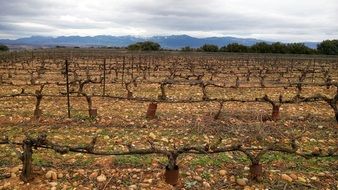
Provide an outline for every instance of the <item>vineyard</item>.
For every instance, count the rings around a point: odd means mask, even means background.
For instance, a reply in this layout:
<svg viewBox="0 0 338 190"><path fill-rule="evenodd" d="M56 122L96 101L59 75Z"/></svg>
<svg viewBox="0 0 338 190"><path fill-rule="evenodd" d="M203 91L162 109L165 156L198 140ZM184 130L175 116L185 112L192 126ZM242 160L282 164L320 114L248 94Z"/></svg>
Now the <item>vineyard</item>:
<svg viewBox="0 0 338 190"><path fill-rule="evenodd" d="M0 174L0 189L26 188L46 189L189 189L338 189L338 133L338 57L330 56L306 55L199 53L157 52L134 52L98 49L51 49L26 52L12 52L0 54L0 129L1 133Z"/></svg>

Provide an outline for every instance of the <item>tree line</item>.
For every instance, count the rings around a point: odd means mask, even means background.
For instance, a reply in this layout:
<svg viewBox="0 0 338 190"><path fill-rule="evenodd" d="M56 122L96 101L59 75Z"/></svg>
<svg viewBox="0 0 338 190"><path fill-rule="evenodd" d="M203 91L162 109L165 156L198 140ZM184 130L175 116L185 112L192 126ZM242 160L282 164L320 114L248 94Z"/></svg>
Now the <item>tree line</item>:
<svg viewBox="0 0 338 190"><path fill-rule="evenodd" d="M188 46L181 48L180 51L187 52L195 51L200 52L227 52L250 53L269 53L292 54L321 54L334 55L338 55L338 40L325 40L317 45L317 49L313 49L308 47L303 43L289 43L285 44L280 42L271 43L271 44L264 42L259 42L251 46L247 46L236 43L229 44L222 47L218 47L217 45L211 44L205 44L198 48L192 48ZM160 44L155 42L147 41L145 42L139 42L132 44L127 47L128 50L149 51L157 51L162 50Z"/></svg>
<svg viewBox="0 0 338 190"><path fill-rule="evenodd" d="M219 48L218 46L211 44L205 44L199 48L194 49L187 47L180 49L183 51L193 51L216 52L227 52L250 53L268 53L291 54L319 54L334 55L338 55L338 40L325 40L317 45L317 49L313 49L308 47L303 43L290 43L286 44L279 42L269 44L265 42L259 42L251 46L247 46L236 43L229 44L225 46Z"/></svg>
<svg viewBox="0 0 338 190"><path fill-rule="evenodd" d="M271 43L271 44L264 42L259 42L251 46L248 46L236 43L232 43L221 47L213 44L205 44L198 48L192 48L188 46L181 48L180 51L187 52L193 51L204 52L227 52L250 53L268 53L291 54L319 54L334 55L338 55L338 40L325 40L318 44L316 49L309 48L303 43L287 43L287 44L279 42ZM159 43L148 41L143 42L138 42L127 46L127 50L138 51L153 51L166 50L162 49ZM0 51L7 51L10 49L5 45L0 44Z"/></svg>

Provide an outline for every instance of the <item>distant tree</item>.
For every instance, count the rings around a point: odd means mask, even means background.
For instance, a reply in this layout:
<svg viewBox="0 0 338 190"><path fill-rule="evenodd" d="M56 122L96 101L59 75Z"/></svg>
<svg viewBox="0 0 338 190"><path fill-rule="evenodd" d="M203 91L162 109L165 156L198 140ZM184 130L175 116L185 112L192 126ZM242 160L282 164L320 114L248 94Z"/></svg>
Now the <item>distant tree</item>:
<svg viewBox="0 0 338 190"><path fill-rule="evenodd" d="M202 49L200 50L207 52L217 52L219 48L218 47L217 45L209 44L205 44L199 48Z"/></svg>
<svg viewBox="0 0 338 190"><path fill-rule="evenodd" d="M274 53L279 53L284 54L288 52L288 50L287 45L284 44L280 42L275 42L277 43L272 43L271 46L271 52Z"/></svg>
<svg viewBox="0 0 338 190"><path fill-rule="evenodd" d="M277 53L286 54L284 53L293 54L316 54L318 53L332 55L338 55L338 40L326 40L317 45L317 49L313 49L308 47L303 43L291 43L285 44L280 42L276 42L271 44L264 42L259 42L251 46L247 46L236 43L229 44L220 48L218 46L211 44L205 44L199 48L193 49L188 46L181 49L181 51L188 51L195 50L193 51L214 52L218 51L223 52L237 52L244 53L248 52L259 53Z"/></svg>
<svg viewBox="0 0 338 190"><path fill-rule="evenodd" d="M317 51L308 47L303 43L294 43L284 44L279 42L273 43L271 45L264 42L259 42L250 47L250 52L259 53L281 53L300 54L313 54Z"/></svg>
<svg viewBox="0 0 338 190"><path fill-rule="evenodd" d="M326 41L322 41L321 43L317 45L317 49L319 53L323 54L332 55L338 55L338 40L324 40Z"/></svg>
<svg viewBox="0 0 338 190"><path fill-rule="evenodd" d="M0 51L8 51L9 49L6 45L0 44Z"/></svg>
<svg viewBox="0 0 338 190"><path fill-rule="evenodd" d="M297 54L310 54L314 53L314 50L308 47L303 43L289 43L288 45L287 43L287 48L288 52L286 53Z"/></svg>
<svg viewBox="0 0 338 190"><path fill-rule="evenodd" d="M195 50L189 46L186 46L182 48L181 47L181 51L185 52L189 52Z"/></svg>
<svg viewBox="0 0 338 190"><path fill-rule="evenodd" d="M250 51L256 53L272 53L272 50L271 45L270 45L265 42L259 42L255 44L250 47Z"/></svg>
<svg viewBox="0 0 338 190"><path fill-rule="evenodd" d="M244 53L248 52L248 48L247 46L236 43L231 43L233 44L229 44L226 46L221 47L219 51L226 52L239 52Z"/></svg>
<svg viewBox="0 0 338 190"><path fill-rule="evenodd" d="M134 44L129 45L127 48L128 50L132 50L147 51L156 51L160 50L160 45L157 43L149 41L144 41L146 42L138 42Z"/></svg>
<svg viewBox="0 0 338 190"><path fill-rule="evenodd" d="M142 48L141 47L141 42L137 42L139 43L131 44L127 47L128 50L132 50L132 51L136 50L140 50L140 52Z"/></svg>
<svg viewBox="0 0 338 190"><path fill-rule="evenodd" d="M149 41L145 41L147 42L143 42L142 46L142 50L145 51L156 51L160 50L160 45L157 43Z"/></svg>

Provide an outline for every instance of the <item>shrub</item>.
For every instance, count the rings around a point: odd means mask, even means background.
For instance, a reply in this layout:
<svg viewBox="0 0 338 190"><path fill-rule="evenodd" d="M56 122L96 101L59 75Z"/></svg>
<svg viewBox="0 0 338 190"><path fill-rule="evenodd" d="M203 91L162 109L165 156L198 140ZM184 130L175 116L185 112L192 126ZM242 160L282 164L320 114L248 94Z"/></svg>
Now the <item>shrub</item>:
<svg viewBox="0 0 338 190"><path fill-rule="evenodd" d="M220 51L227 52L239 52L243 53L248 52L248 48L247 46L236 43L231 43L233 44L229 44L226 46L224 46L220 48Z"/></svg>
<svg viewBox="0 0 338 190"><path fill-rule="evenodd" d="M129 45L127 48L128 50L132 50L135 51L133 50L144 51L156 51L160 50L160 45L157 43L149 41L144 41L146 42L138 42L134 44Z"/></svg>
<svg viewBox="0 0 338 190"><path fill-rule="evenodd" d="M209 44L205 44L200 48L202 51L209 52L217 52L218 50L218 46L217 45Z"/></svg>
<svg viewBox="0 0 338 190"><path fill-rule="evenodd" d="M318 52L322 54L333 55L338 55L338 40L326 40L324 41L323 41L319 44L317 46L317 50L320 51Z"/></svg>
<svg viewBox="0 0 338 190"><path fill-rule="evenodd" d="M194 50L194 49L189 46L184 46L186 47L181 48L181 51L186 52L190 52Z"/></svg>
<svg viewBox="0 0 338 190"><path fill-rule="evenodd" d="M6 45L0 44L0 51L8 51L9 49Z"/></svg>

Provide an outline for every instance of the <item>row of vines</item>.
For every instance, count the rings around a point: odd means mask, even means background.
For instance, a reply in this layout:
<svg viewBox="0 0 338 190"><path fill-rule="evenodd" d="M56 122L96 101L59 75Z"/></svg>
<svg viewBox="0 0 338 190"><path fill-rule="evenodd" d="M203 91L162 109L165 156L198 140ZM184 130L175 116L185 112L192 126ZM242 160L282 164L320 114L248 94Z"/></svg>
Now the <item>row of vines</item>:
<svg viewBox="0 0 338 190"><path fill-rule="evenodd" d="M163 104L219 103L218 108L215 112L213 120L219 119L224 108L224 104L230 102L267 104L271 106L271 114L263 118L263 121L277 121L281 119L280 108L284 105L290 104L323 103L331 108L333 117L338 123L338 58L332 57L314 57L244 54L246 55L222 54L204 54L192 53L188 54L170 53L135 53L93 50L89 51L39 51L1 54L0 59L0 85L2 89L0 96L0 100L29 97L34 98L35 104L32 119L38 122L44 115L43 102L45 98L66 99L67 117L72 118L72 100L79 99L86 103L89 116L94 119L100 116L100 111L96 107L95 100L99 99L103 101L123 101L148 103L148 109L145 113L148 119L155 119L157 107ZM177 183L178 172L177 159L181 154L215 154L225 152L241 152L246 155L251 162L250 167L251 179L257 181L262 177L263 173L260 161L262 156L271 152L280 152L306 158L321 157L331 157L338 158L337 147L328 149L323 148L318 151L304 151L296 141L302 136L295 136L288 138L288 144L275 142L268 146L249 147L242 144L226 144L220 139L212 143L192 146L188 145L170 148L159 147L150 140L148 148L135 148L129 144L125 145L126 149L117 151L99 151L95 149L96 137L86 146L72 146L52 143L44 133L36 137L27 135L23 142L15 142L4 136L0 143L12 146L22 146L23 151L18 154L24 165L21 176L22 181L29 182L32 176L32 160L33 148L51 149L62 154L73 152L88 154L112 156L138 154L142 155L151 154L159 154L168 158L165 177L166 182L173 185ZM261 91L256 97L248 96L244 93L252 90ZM263 92L270 89L278 90L278 94L268 94Z"/></svg>

